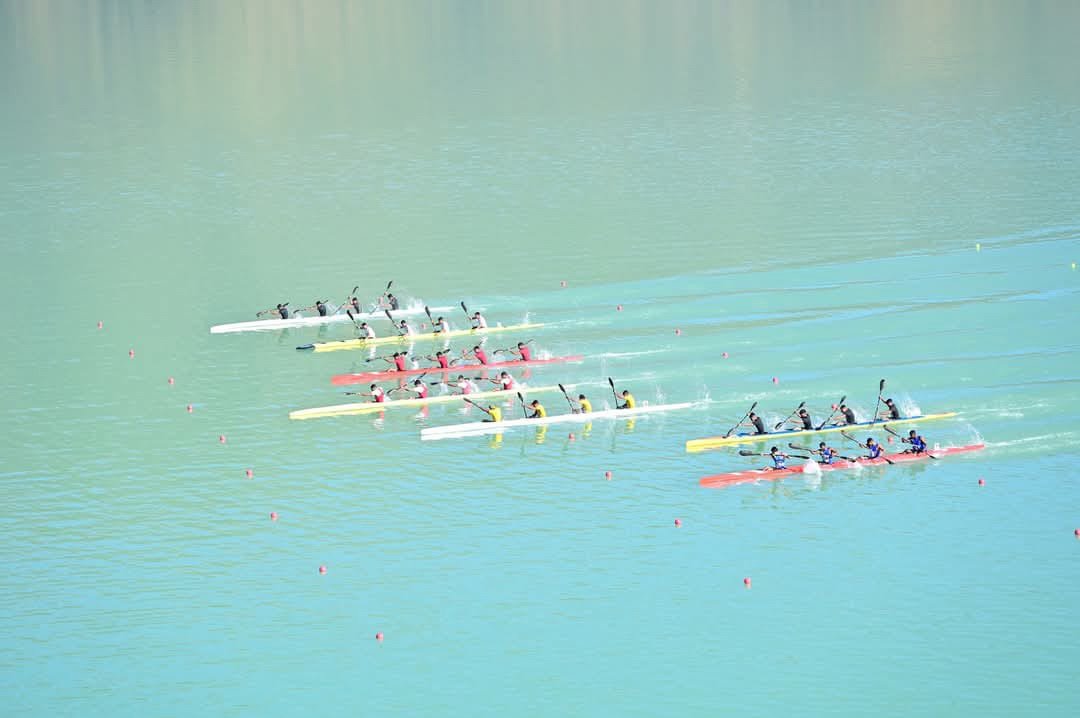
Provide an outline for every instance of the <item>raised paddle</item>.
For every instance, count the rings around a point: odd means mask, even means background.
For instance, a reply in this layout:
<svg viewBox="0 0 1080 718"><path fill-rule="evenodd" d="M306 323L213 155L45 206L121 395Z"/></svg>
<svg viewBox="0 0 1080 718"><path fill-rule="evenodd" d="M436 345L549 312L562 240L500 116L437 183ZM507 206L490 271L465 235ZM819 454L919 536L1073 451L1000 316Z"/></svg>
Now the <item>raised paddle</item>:
<svg viewBox="0 0 1080 718"><path fill-rule="evenodd" d="M462 397L465 402L479 409L484 412L490 416L492 415L490 410L465 397Z"/></svg>
<svg viewBox="0 0 1080 718"><path fill-rule="evenodd" d="M866 449L865 445L860 442L856 439L852 437L845 432L841 431L841 435L845 438L851 441L857 445ZM878 456L890 465L896 463L889 459L882 454ZM870 457L859 457L862 458L867 459Z"/></svg>
<svg viewBox="0 0 1080 718"><path fill-rule="evenodd" d="M558 386L560 390L566 399L571 409L571 413L577 413L573 403L565 389L565 387L559 382Z"/></svg>
<svg viewBox="0 0 1080 718"><path fill-rule="evenodd" d="M525 404L523 396L521 392L517 392L517 396L522 407L523 413L523 417L528 418L528 413Z"/></svg>
<svg viewBox="0 0 1080 718"><path fill-rule="evenodd" d="M615 388L615 386L612 378L608 376L608 382L610 386L614 396L616 404L616 408L619 408L619 398Z"/></svg>
<svg viewBox="0 0 1080 718"><path fill-rule="evenodd" d="M844 395L839 402L835 403L837 408L832 411L832 412L821 424L817 426L817 430L821 430L829 421L831 421L838 411L840 406L843 405L846 399L846 395Z"/></svg>
<svg viewBox="0 0 1080 718"><path fill-rule="evenodd" d="M908 439L902 435L900 433L896 432L886 425L883 425L883 429L894 436L901 439L901 441L908 441ZM938 457L934 456L930 454L928 449L924 452L930 459L938 460Z"/></svg>
<svg viewBox="0 0 1080 718"><path fill-rule="evenodd" d="M722 438L728 438L748 417L753 412L756 407L758 402L755 401L747 412L741 420L724 434Z"/></svg>
<svg viewBox="0 0 1080 718"><path fill-rule="evenodd" d="M774 430L778 430L780 427L797 414L799 410L805 406L805 401L803 401L796 408L787 418L775 424Z"/></svg>
<svg viewBox="0 0 1080 718"><path fill-rule="evenodd" d="M471 319L471 317L467 308L463 300L462 302L461 300L460 305L467 318L467 319Z"/></svg>
<svg viewBox="0 0 1080 718"><path fill-rule="evenodd" d="M882 393L886 382L885 378L882 378L879 383L879 391L876 405L875 406L874 416L870 424L876 423L878 420L878 410L880 406L882 399Z"/></svg>
<svg viewBox="0 0 1080 718"><path fill-rule="evenodd" d="M348 303L350 298L353 297L358 289L359 285L356 285L346 298L338 307L335 313L340 312L342 307L345 307Z"/></svg>
<svg viewBox="0 0 1080 718"><path fill-rule="evenodd" d="M433 331L437 331L435 328L435 323L428 306L425 304L424 308L426 315L427 315L432 326Z"/></svg>
<svg viewBox="0 0 1080 718"><path fill-rule="evenodd" d="M356 319L350 310L346 310L347 315L352 322L354 326L357 330L360 330L361 326L357 323Z"/></svg>

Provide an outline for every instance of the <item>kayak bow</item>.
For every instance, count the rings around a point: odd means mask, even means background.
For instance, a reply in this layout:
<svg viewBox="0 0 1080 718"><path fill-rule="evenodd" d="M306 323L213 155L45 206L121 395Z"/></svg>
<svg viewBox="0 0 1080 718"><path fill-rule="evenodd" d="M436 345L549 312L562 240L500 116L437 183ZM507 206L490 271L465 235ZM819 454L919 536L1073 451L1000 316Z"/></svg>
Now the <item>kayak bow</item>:
<svg viewBox="0 0 1080 718"><path fill-rule="evenodd" d="M351 321L345 310L349 307L343 306L335 310L341 313L331 313L326 316L295 316L288 319L266 319L217 325L210 327L210 333L214 334L253 331L262 331L297 327L318 326ZM353 312L353 317L358 321L385 318L382 310L375 312ZM420 304L406 309L396 310L395 314L405 316L424 314L424 306ZM449 311L450 307L432 307L431 310L441 312Z"/></svg>

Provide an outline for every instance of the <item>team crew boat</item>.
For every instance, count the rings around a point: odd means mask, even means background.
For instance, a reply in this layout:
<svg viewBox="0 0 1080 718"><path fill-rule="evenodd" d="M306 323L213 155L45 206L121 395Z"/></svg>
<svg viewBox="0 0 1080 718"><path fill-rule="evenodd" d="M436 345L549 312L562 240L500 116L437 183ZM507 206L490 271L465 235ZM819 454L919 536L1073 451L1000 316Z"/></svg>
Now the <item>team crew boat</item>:
<svg viewBox="0 0 1080 718"><path fill-rule="evenodd" d="M318 314L308 315L306 310L286 319L261 319L235 323L217 325L210 327L210 333L215 334L273 330L289 328L325 325L385 318L383 309L367 312L352 312L352 319L346 312L350 305L345 304L324 316ZM411 316L425 314L425 308L421 303L394 311L395 315ZM447 311L452 307L429 307L428 311Z"/></svg>
<svg viewBox="0 0 1080 718"><path fill-rule="evenodd" d="M757 432L745 432L733 433L729 436L718 436L689 440L685 444L686 452L695 453L723 447L764 441L783 440L787 438L844 431L856 431L866 429L880 428L886 422L880 419L876 421L861 422L810 429L785 430L761 433ZM956 412L941 413L911 416L888 420L888 424L900 424L941 420L957 416Z"/></svg>
<svg viewBox="0 0 1080 718"><path fill-rule="evenodd" d="M599 419L629 419L645 414L665 412L687 409L704 403L684 403L653 405L645 404L632 408L600 410L587 413L576 413L497 421L475 422L436 427L426 428L421 431L421 440L435 440L475 436L487 434L500 433L511 428L548 425L560 423L587 423Z"/></svg>
<svg viewBox="0 0 1080 718"><path fill-rule="evenodd" d="M291 411L288 418L295 420L354 415L382 412L387 409L399 407L419 407L436 404L460 401L465 397L470 400L492 398L513 397L518 393L531 395L559 391L559 386L530 387L520 386L510 389L500 389L488 391L475 391L468 394L445 394L416 398L393 400L357 402Z"/></svg>
<svg viewBox="0 0 1080 718"><path fill-rule="evenodd" d="M905 453L885 454L873 459L862 457L852 460L838 458L829 463L814 464L822 472L842 469L850 469L860 466L877 466L936 459L946 456L979 451L985 449L985 443L964 446L937 448L918 453ZM775 469L753 469L709 476L700 479L699 485L708 488L721 488L738 484L749 483L765 480L776 480L806 473L816 473L816 470L806 471L806 464L794 467Z"/></svg>
<svg viewBox="0 0 1080 718"><path fill-rule="evenodd" d="M556 357L546 359L512 360L491 362L486 364L467 364L449 365L444 368L440 366L399 370L388 370L334 375L331 379L331 383L335 385L347 385L372 381L382 381L417 375L430 374L469 373L480 371L510 367L542 365L560 363L571 363L583 361L584 357L580 355Z"/></svg>
<svg viewBox="0 0 1080 718"><path fill-rule="evenodd" d="M373 346L393 344L405 344L422 340L435 340L474 336L479 336L495 333L533 329L543 327L543 323L524 323L515 325L504 326L500 325L468 329L412 334L403 334L374 338L362 338L304 344L296 347L297 350L312 350L316 352L321 352L362 349Z"/></svg>

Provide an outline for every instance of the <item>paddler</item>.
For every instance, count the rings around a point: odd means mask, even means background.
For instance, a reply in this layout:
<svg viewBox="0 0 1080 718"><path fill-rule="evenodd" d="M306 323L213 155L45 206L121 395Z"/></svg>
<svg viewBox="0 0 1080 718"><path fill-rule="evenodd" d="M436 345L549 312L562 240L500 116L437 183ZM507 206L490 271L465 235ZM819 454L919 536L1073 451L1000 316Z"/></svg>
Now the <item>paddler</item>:
<svg viewBox="0 0 1080 718"><path fill-rule="evenodd" d="M434 357L430 356L424 357L429 360L437 362L439 369L448 369L450 366L449 352L445 350L438 350Z"/></svg>
<svg viewBox="0 0 1080 718"><path fill-rule="evenodd" d="M882 448L881 444L875 441L872 437L868 437L865 444L865 447L868 453L865 458L870 459L876 459L881 457L882 453Z"/></svg>
<svg viewBox="0 0 1080 718"><path fill-rule="evenodd" d="M793 430L797 430L801 427L802 430L814 430L814 425L808 412L805 408L800 408L797 413L797 418L789 422L795 425Z"/></svg>
<svg viewBox="0 0 1080 718"><path fill-rule="evenodd" d="M623 404L617 404L617 409L634 409L636 405L636 400L630 392L629 390L623 390L622 395Z"/></svg>
<svg viewBox="0 0 1080 718"><path fill-rule="evenodd" d="M592 412L592 407L591 403L584 394L579 394L578 398L576 401L577 407L573 409L573 413L587 414Z"/></svg>
<svg viewBox="0 0 1080 718"><path fill-rule="evenodd" d="M531 361L531 351L527 345L528 343L518 342L516 348L504 350L498 350L508 353L514 354L522 361Z"/></svg>
<svg viewBox="0 0 1080 718"><path fill-rule="evenodd" d="M760 416L753 412L750 412L747 417L748 424L744 422L739 424L738 426L751 426L755 429L754 434L763 435L768 433L765 428L764 422Z"/></svg>
<svg viewBox="0 0 1080 718"><path fill-rule="evenodd" d="M487 380L497 385L499 390L506 391L515 390L516 385L512 377L505 371L500 373L499 378Z"/></svg>
<svg viewBox="0 0 1080 718"><path fill-rule="evenodd" d="M433 333L439 334L445 332L450 332L450 327L448 323L444 317L440 316L436 322L432 324Z"/></svg>
<svg viewBox="0 0 1080 718"><path fill-rule="evenodd" d="M477 392L478 388L474 382L460 373L455 382L448 382L448 385L460 389L462 395L466 395Z"/></svg>
<svg viewBox="0 0 1080 718"><path fill-rule="evenodd" d="M480 345L476 345L470 350L463 351L463 358L467 357L471 354L481 365L487 365L489 362L488 357Z"/></svg>
<svg viewBox="0 0 1080 718"><path fill-rule="evenodd" d="M529 405L533 412L525 418L536 419L545 418L547 415L546 410L538 400L533 400Z"/></svg>
<svg viewBox="0 0 1080 718"><path fill-rule="evenodd" d="M500 422L502 418L502 413L500 408L494 404L490 404L486 410L483 406L475 405L483 411L488 414L489 418L482 421L485 422Z"/></svg>
<svg viewBox="0 0 1080 718"><path fill-rule="evenodd" d="M321 300L316 300L313 305L300 310L295 313L305 312L311 309L315 309L320 317L324 317L328 316L329 312L327 304Z"/></svg>
<svg viewBox="0 0 1080 718"><path fill-rule="evenodd" d="M366 322L362 322L359 327L360 337L362 339L373 339L377 338L374 331Z"/></svg>
<svg viewBox="0 0 1080 718"><path fill-rule="evenodd" d="M413 387L404 386L399 388L402 390L408 391L415 394L415 398L426 398L428 395L428 388L421 379L418 379L413 382Z"/></svg>
<svg viewBox="0 0 1080 718"><path fill-rule="evenodd" d="M395 311L399 309L399 301L392 293L386 292L381 299L381 303L383 306Z"/></svg>
<svg viewBox="0 0 1080 718"><path fill-rule="evenodd" d="M886 407L879 413L878 418L880 419L893 420L899 420L903 418L899 409L893 399L889 398L884 400Z"/></svg>
<svg viewBox="0 0 1080 718"><path fill-rule="evenodd" d="M843 417L843 422L849 425L857 423L855 414L853 410L845 404L841 404L838 408L838 410ZM842 425L838 421L836 425Z"/></svg>
<svg viewBox="0 0 1080 718"><path fill-rule="evenodd" d="M415 333L411 326L408 324L406 320L402 319L397 327L398 332L400 336L406 337L413 336Z"/></svg>
<svg viewBox="0 0 1080 718"><path fill-rule="evenodd" d="M348 303L351 307L352 311L358 314L363 312L362 307L358 298L354 296L349 299Z"/></svg>
<svg viewBox="0 0 1080 718"><path fill-rule="evenodd" d="M835 450L828 446L823 440L819 445L818 449L810 449L811 453L818 455L822 464L832 464L836 456Z"/></svg>
<svg viewBox="0 0 1080 718"><path fill-rule="evenodd" d="M384 403L386 400L386 392L376 384L370 384L370 392L361 394L363 396L371 396L374 403Z"/></svg>
<svg viewBox="0 0 1080 718"><path fill-rule="evenodd" d="M917 434L916 430L910 430L908 437L902 437L901 442L910 444L910 448L903 453L919 454L927 452L927 444L925 440L922 436Z"/></svg>
<svg viewBox="0 0 1080 718"><path fill-rule="evenodd" d="M480 312L476 311L470 319L472 329L486 329L488 325L486 320Z"/></svg>
<svg viewBox="0 0 1080 718"><path fill-rule="evenodd" d="M770 450L769 454L764 454L773 461L773 465L764 467L767 470L782 470L786 469L786 461L789 457L789 455L779 451L778 447L772 446Z"/></svg>
<svg viewBox="0 0 1080 718"><path fill-rule="evenodd" d="M288 319L289 315L288 302L284 303L278 303L275 308L261 311L256 314L257 318L267 314L283 319Z"/></svg>
<svg viewBox="0 0 1080 718"><path fill-rule="evenodd" d="M394 352L391 357L373 357L375 358L394 365L397 371L405 371L408 369L406 361L408 355L407 352Z"/></svg>

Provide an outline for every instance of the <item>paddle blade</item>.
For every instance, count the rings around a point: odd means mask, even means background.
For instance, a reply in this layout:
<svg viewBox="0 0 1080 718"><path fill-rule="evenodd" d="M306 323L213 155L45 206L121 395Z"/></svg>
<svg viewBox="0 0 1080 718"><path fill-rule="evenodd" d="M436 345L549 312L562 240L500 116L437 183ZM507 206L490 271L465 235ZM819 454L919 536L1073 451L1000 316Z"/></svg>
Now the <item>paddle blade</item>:
<svg viewBox="0 0 1080 718"><path fill-rule="evenodd" d="M743 456L755 456L759 455L758 452L754 452L747 450L741 450L740 449L739 454Z"/></svg>
<svg viewBox="0 0 1080 718"><path fill-rule="evenodd" d="M389 291L393 283L393 280L392 280L390 281L389 281L384 292L384 293Z"/></svg>
<svg viewBox="0 0 1080 718"><path fill-rule="evenodd" d="M880 394L883 390L886 382L886 378L882 378L879 383L879 392Z"/></svg>
<svg viewBox="0 0 1080 718"><path fill-rule="evenodd" d="M467 316L469 312L464 301L460 301L460 305Z"/></svg>

